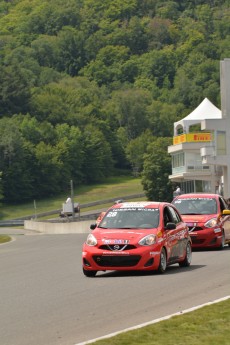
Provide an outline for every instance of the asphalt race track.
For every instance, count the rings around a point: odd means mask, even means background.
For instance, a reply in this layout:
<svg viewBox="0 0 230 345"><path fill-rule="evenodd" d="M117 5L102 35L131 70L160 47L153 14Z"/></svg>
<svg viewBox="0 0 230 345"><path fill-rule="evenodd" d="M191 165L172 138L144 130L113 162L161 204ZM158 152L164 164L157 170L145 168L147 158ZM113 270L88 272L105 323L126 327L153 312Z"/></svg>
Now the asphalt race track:
<svg viewBox="0 0 230 345"><path fill-rule="evenodd" d="M229 295L230 287L230 274L229 265L230 247L226 246L224 250L202 251L194 252L191 268L181 268L177 265L169 267L164 275L136 273L101 272L94 278L87 278L82 274L81 259L81 246L87 235L83 234L51 235L31 234L22 230L0 229L0 233L14 234L14 241L0 246L0 297L0 313L1 317L0 328L0 345L72 345L108 334L188 309Z"/></svg>

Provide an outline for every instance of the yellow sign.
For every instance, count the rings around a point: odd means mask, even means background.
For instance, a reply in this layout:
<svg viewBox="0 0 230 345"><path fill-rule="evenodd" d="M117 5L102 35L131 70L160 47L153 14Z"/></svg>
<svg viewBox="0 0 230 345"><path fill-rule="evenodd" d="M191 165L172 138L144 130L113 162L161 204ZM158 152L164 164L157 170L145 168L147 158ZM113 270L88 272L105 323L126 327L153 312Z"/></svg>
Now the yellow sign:
<svg viewBox="0 0 230 345"><path fill-rule="evenodd" d="M211 133L204 133L200 132L198 133L192 133L184 134L177 136L173 138L173 145L175 145L186 142L208 142L212 140L211 135Z"/></svg>

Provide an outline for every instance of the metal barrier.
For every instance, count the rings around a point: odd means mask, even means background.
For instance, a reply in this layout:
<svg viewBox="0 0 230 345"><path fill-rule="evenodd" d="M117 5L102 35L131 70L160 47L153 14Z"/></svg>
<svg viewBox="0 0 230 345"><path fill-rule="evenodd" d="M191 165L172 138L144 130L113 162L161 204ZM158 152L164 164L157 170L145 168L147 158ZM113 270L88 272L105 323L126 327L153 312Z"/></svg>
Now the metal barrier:
<svg viewBox="0 0 230 345"><path fill-rule="evenodd" d="M0 221L0 227L3 226L23 226L24 224L24 220L6 220L4 221Z"/></svg>

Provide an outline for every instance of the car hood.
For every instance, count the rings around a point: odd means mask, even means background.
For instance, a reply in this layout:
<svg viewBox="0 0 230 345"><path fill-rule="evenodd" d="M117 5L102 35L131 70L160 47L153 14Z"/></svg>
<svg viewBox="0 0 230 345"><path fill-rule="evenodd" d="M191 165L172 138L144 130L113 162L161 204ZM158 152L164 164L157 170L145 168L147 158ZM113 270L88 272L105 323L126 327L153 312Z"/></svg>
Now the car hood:
<svg viewBox="0 0 230 345"><path fill-rule="evenodd" d="M92 232L95 237L103 242L107 240L127 240L130 242L134 242L138 241L145 236L149 235L150 234L157 234L157 229L138 229L134 230L130 229L99 229L97 228Z"/></svg>
<svg viewBox="0 0 230 345"><path fill-rule="evenodd" d="M212 215L208 214L210 215L181 215L184 222L188 223L192 222L191 223L195 222L198 223L205 223L209 220L218 216L215 214L210 214Z"/></svg>

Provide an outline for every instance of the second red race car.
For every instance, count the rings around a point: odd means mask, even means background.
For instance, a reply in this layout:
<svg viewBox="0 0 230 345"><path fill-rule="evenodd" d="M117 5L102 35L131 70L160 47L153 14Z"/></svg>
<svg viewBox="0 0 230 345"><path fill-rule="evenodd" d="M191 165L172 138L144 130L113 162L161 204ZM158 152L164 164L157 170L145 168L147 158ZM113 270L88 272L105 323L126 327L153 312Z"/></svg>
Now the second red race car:
<svg viewBox="0 0 230 345"><path fill-rule="evenodd" d="M113 205L106 213L100 223L91 225L91 232L83 245L82 255L83 273L88 277L94 277L98 271L114 270L119 271L137 270L140 271L157 271L163 274L169 265L177 263L183 267L189 266L192 258L191 241L189 234L187 225L183 222L179 213L175 207L169 203L163 202L142 202L124 202Z"/></svg>
<svg viewBox="0 0 230 345"><path fill-rule="evenodd" d="M187 224L189 228L189 232L192 240L192 248L214 248L223 249L226 244L230 244L230 211L223 197L217 194L197 193L191 193L189 194L183 194L175 197L172 203L179 211L183 219Z"/></svg>

